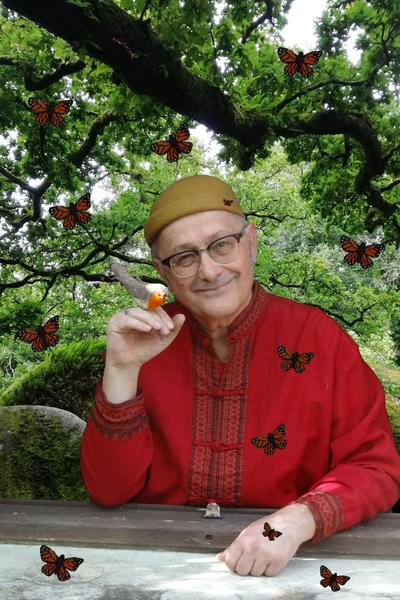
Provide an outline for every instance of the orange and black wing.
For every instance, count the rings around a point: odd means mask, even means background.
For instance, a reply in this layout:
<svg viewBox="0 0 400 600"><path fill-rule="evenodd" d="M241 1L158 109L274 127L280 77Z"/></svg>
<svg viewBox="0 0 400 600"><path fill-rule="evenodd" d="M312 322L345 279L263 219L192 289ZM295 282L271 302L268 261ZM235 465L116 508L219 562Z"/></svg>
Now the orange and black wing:
<svg viewBox="0 0 400 600"><path fill-rule="evenodd" d="M40 548L40 554L42 561L48 563L43 566L41 570L46 576L52 576L55 572L56 566L56 562L58 557L56 553L49 547L43 544Z"/></svg>
<svg viewBox="0 0 400 600"><path fill-rule="evenodd" d="M162 140L157 142L156 142L151 145L151 150L157 154L159 155L163 155L167 153L172 147L169 141L167 140Z"/></svg>
<svg viewBox="0 0 400 600"><path fill-rule="evenodd" d="M48 123L50 114L49 105L41 99L34 99L32 97L28 99L28 105L30 109L36 116L35 122L39 125L45 125Z"/></svg>
<svg viewBox="0 0 400 600"><path fill-rule="evenodd" d="M170 162L174 162L178 161L179 157L179 152L176 148L171 145L167 153L167 160Z"/></svg>
<svg viewBox="0 0 400 600"><path fill-rule="evenodd" d="M70 575L68 571L75 571L80 565L84 559L75 557L64 558L62 565L61 564L57 570L57 576L60 581L64 581L70 578Z"/></svg>
<svg viewBox="0 0 400 600"><path fill-rule="evenodd" d="M44 344L42 339L40 336L39 329L35 328L26 328L21 330L17 333L17 337L23 341L27 343L31 343L32 347L35 351L39 351L44 349Z"/></svg>
<svg viewBox="0 0 400 600"><path fill-rule="evenodd" d="M90 213L82 212L89 209L91 205L90 200L90 193L87 193L80 198L75 205L75 207L77 214L77 218L78 222L83 223L88 223L91 217Z"/></svg>
<svg viewBox="0 0 400 600"><path fill-rule="evenodd" d="M342 575L338 575L336 578L337 583L341 585L345 585L350 579L350 577L348 576Z"/></svg>
<svg viewBox="0 0 400 600"><path fill-rule="evenodd" d="M76 224L76 219L74 215L71 211L69 207L61 206L54 206L49 208L49 212L52 216L58 220L63 220L63 224L64 228L69 229L73 229Z"/></svg>
<svg viewBox="0 0 400 600"><path fill-rule="evenodd" d="M264 522L264 530L262 533L264 537L268 537L269 541L273 541L278 537L282 535L282 532L276 530L271 527L268 522Z"/></svg>
<svg viewBox="0 0 400 600"><path fill-rule="evenodd" d="M178 152L181 153L187 154L191 151L192 147L192 142L186 142L190 135L189 128L185 122L177 131L175 134L175 138L178 146Z"/></svg>
<svg viewBox="0 0 400 600"><path fill-rule="evenodd" d="M301 75L306 78L312 75L313 71L309 65L313 65L317 64L322 53L321 51L311 51L313 52L306 53L303 57L303 59L299 68Z"/></svg>
<svg viewBox="0 0 400 600"><path fill-rule="evenodd" d="M308 352L299 354L294 364L294 368L297 374L298 373L303 373L305 370L305 365L309 364L314 356L314 353Z"/></svg>
<svg viewBox="0 0 400 600"><path fill-rule="evenodd" d="M45 338L45 342L47 346L56 346L59 341L59 337L55 333L59 328L59 316L57 315L48 320L43 327L44 331Z"/></svg>
<svg viewBox="0 0 400 600"><path fill-rule="evenodd" d="M265 448L269 442L267 436L256 436L251 439L251 443L256 447L259 448Z"/></svg>
<svg viewBox="0 0 400 600"><path fill-rule="evenodd" d="M320 575L324 578L320 581L320 585L324 587L325 588L329 586L331 581L332 575L331 571L325 566L323 564L320 568Z"/></svg>
<svg viewBox="0 0 400 600"><path fill-rule="evenodd" d="M286 347L282 346L278 346L277 350L278 352L279 357L283 359L283 360L280 366L283 370L288 371L289 371L292 366L292 363L293 353L286 349Z"/></svg>
<svg viewBox="0 0 400 600"><path fill-rule="evenodd" d="M282 62L286 63L286 66L284 70L284 73L292 77L296 74L298 65L297 64L298 55L292 51L288 49L283 47L279 47L277 51L279 57Z"/></svg>
<svg viewBox="0 0 400 600"><path fill-rule="evenodd" d="M285 425L282 423L276 428L272 434L274 439L275 446L280 449L284 449L287 445L287 441L283 439L286 435Z"/></svg>
<svg viewBox="0 0 400 600"><path fill-rule="evenodd" d="M60 126L63 122L65 115L68 113L73 102L73 100L65 100L61 101L54 105L51 117L52 123L56 127Z"/></svg>
<svg viewBox="0 0 400 600"><path fill-rule="evenodd" d="M359 258L360 265L364 269L369 268L373 266L373 262L370 257L375 258L379 256L384 247L384 244L375 243L366 246L363 252Z"/></svg>
<svg viewBox="0 0 400 600"><path fill-rule="evenodd" d="M347 254L345 255L343 260L348 264L353 265L357 262L357 258L359 249L359 245L352 239L347 236L341 236L340 241L341 247Z"/></svg>

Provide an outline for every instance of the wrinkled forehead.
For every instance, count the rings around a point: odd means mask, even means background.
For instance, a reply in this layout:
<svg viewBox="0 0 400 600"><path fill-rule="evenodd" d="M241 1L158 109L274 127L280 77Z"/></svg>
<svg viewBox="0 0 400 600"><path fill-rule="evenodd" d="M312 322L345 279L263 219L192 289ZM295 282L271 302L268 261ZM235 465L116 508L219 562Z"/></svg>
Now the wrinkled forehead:
<svg viewBox="0 0 400 600"><path fill-rule="evenodd" d="M227 234L239 232L243 220L241 216L222 210L213 210L211 211L204 211L179 218L166 226L160 233L157 239L157 245L159 250L167 249L172 251L181 245L197 243L199 242L206 243L219 236Z"/></svg>

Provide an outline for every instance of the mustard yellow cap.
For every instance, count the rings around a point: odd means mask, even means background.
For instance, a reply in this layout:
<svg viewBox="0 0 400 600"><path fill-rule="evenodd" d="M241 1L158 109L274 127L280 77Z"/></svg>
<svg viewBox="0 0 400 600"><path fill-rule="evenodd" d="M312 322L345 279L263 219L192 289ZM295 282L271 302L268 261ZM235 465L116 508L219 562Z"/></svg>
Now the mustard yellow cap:
<svg viewBox="0 0 400 600"><path fill-rule="evenodd" d="M184 216L204 211L215 210L224 210L244 216L244 214L232 189L228 184L216 177L207 175L196 175L177 180L158 197L153 206L149 217L144 226L144 235L149 247L161 230L170 223Z"/></svg>

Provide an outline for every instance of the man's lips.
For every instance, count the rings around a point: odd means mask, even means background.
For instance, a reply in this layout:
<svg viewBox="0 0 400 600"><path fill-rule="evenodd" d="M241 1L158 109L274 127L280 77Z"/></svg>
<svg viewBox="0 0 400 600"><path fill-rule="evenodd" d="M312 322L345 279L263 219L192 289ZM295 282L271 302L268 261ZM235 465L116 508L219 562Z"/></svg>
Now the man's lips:
<svg viewBox="0 0 400 600"><path fill-rule="evenodd" d="M223 284L222 284L216 288L199 289L195 291L197 292L203 292L216 291L228 285L233 279L233 278L227 282Z"/></svg>

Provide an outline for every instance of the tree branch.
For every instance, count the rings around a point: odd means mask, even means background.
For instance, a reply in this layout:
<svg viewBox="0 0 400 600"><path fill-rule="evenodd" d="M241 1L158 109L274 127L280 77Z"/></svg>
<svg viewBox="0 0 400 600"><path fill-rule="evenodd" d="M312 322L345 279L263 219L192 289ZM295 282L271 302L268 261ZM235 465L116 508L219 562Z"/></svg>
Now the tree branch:
<svg viewBox="0 0 400 600"><path fill-rule="evenodd" d="M110 123L118 118L112 111L107 111L101 115L92 123L85 141L83 143L79 149L69 155L68 160L76 166L81 166L84 160L90 153L96 143L98 135L102 133L105 127Z"/></svg>
<svg viewBox="0 0 400 600"><path fill-rule="evenodd" d="M264 13L248 26L242 37L241 42L242 44L246 43L246 42L250 35L259 25L263 23L268 19L272 23L273 11L274 5L273 0L267 0L266 5L267 5L267 9Z"/></svg>
<svg viewBox="0 0 400 600"><path fill-rule="evenodd" d="M52 73L46 75L41 78L37 78L25 72L24 82L26 89L30 91L34 91L46 88L66 76L81 70L86 66L84 61L80 60L74 63L69 63L63 64Z"/></svg>

